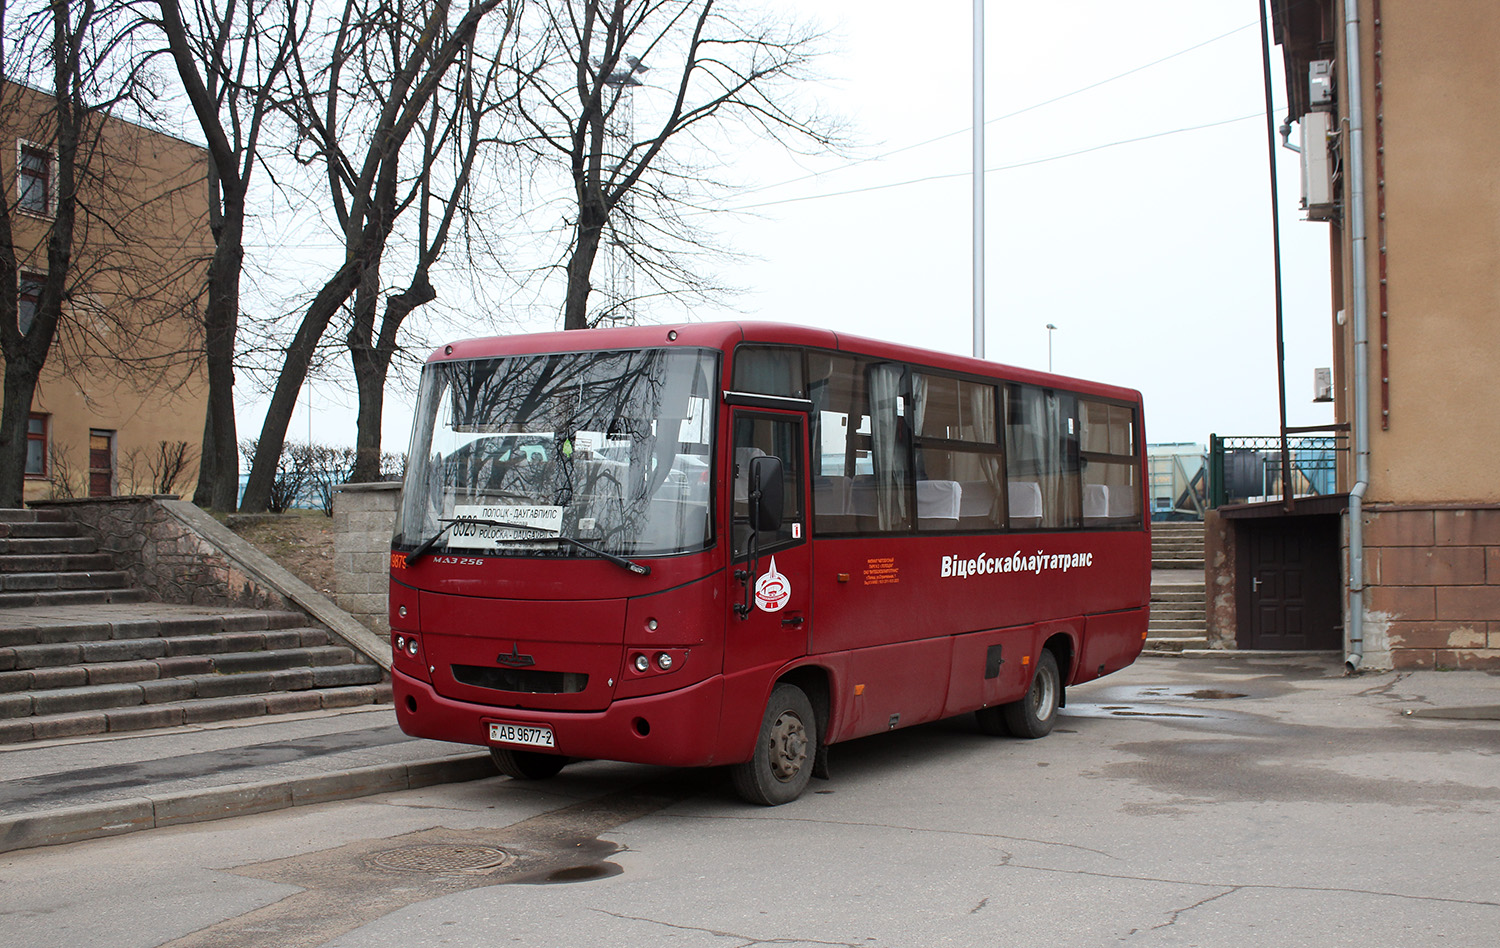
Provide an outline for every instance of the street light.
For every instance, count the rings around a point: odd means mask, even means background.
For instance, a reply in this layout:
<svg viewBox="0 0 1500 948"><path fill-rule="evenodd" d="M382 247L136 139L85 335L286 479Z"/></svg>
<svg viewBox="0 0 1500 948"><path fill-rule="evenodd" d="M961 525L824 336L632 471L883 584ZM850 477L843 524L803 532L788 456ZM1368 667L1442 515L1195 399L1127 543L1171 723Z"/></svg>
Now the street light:
<svg viewBox="0 0 1500 948"><path fill-rule="evenodd" d="M1053 351L1053 333L1058 329L1055 324L1049 323L1045 325L1048 332L1048 371L1051 372L1053 368L1053 359L1052 355Z"/></svg>

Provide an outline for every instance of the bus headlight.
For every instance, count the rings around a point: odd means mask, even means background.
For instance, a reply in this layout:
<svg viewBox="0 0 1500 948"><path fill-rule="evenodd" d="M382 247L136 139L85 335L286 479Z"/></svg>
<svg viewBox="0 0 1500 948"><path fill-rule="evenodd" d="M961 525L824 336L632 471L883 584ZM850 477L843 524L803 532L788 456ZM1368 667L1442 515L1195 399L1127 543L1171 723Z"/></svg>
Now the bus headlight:
<svg viewBox="0 0 1500 948"><path fill-rule="evenodd" d="M662 671L666 671L670 670L673 664L672 656L662 651L656 657L656 661L658 666Z"/></svg>
<svg viewBox="0 0 1500 948"><path fill-rule="evenodd" d="M648 671L650 666L648 658L643 654L637 654L634 659L634 666L637 672L644 673Z"/></svg>

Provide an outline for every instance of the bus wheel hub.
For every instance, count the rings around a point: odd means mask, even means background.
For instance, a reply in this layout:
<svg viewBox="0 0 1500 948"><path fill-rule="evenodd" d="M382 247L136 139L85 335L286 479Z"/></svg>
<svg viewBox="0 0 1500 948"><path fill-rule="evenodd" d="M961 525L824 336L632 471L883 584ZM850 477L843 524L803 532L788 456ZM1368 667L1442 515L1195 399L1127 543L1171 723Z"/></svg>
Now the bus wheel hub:
<svg viewBox="0 0 1500 948"><path fill-rule="evenodd" d="M771 763L773 771L778 780L786 781L794 778L801 770L806 760L808 740L805 727L800 717L790 712L783 712L776 721L771 733Z"/></svg>

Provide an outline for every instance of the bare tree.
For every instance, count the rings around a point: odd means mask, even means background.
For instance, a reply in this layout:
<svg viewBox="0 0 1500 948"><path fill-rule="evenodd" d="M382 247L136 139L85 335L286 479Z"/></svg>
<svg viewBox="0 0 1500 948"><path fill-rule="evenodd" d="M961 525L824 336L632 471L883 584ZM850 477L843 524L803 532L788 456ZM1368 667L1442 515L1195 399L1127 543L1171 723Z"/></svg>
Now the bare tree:
<svg viewBox="0 0 1500 948"><path fill-rule="evenodd" d="M209 393L195 503L218 510L234 510L238 500L238 449L233 396L233 367L240 312L240 287L244 256L244 236L248 189L259 159L262 136L275 104L274 95L295 47L306 32L309 13L295 0L199 0L185 12L179 0L156 0L161 17L153 21L166 39L173 63L208 146L210 161L210 224L215 250L209 266L204 322Z"/></svg>
<svg viewBox="0 0 1500 948"><path fill-rule="evenodd" d="M473 171L482 153L493 153L493 134L514 95L500 88L503 52L515 22L515 6L504 9L499 25L484 32L488 55L481 56L472 45L461 57L441 95L433 97L414 137L411 163L417 169L398 201L394 194L385 196L416 215L411 276L403 290L383 295L380 276L383 261L377 260L366 272L354 296L351 324L346 339L358 395L356 462L350 475L356 481L377 481L382 467L381 430L386 382L404 321L416 309L437 297L430 275L450 240L456 223L467 221L472 208L469 199ZM384 306L376 332L376 310L382 301ZM396 206L385 211L394 217Z"/></svg>
<svg viewBox="0 0 1500 948"><path fill-rule="evenodd" d="M689 159L670 155L667 145L677 139L684 152L704 153L700 136L739 127L792 148L825 148L837 144L835 125L814 114L801 114L792 104L794 83L803 77L822 37L811 29L756 20L746 13L722 12L714 0L542 0L534 5L541 20L535 40L518 53L516 71L522 85L521 116L534 135L527 144L537 156L565 164L573 187L572 241L567 254L564 329L586 328L592 275L606 229L615 228L619 248L662 291L707 289L685 249L700 246L699 236L679 214L708 181ZM625 119L649 72L647 91L664 94L668 104L631 122ZM634 208L631 197L640 196L646 204Z"/></svg>
<svg viewBox="0 0 1500 948"><path fill-rule="evenodd" d="M249 512L266 510L291 415L318 345L330 323L361 286L378 288L378 266L398 215L405 209L401 202L401 153L451 68L469 46L480 23L502 0L480 0L452 24L449 0L420 0L412 5L375 0L349 0L328 36L297 46L290 69L289 115L300 125L298 160L317 167L325 178L344 249L344 260L310 302L286 350L257 443L240 509ZM352 103L372 103L373 108L346 108Z"/></svg>
<svg viewBox="0 0 1500 948"><path fill-rule="evenodd" d="M25 185L5 189L0 205L0 346L5 358L4 402L0 415L0 506L19 506L23 499L29 412L44 366L65 374L71 371L112 372L158 390L183 383L197 364L202 340L180 335L184 316L193 314L192 284L203 254L193 244L200 221L192 219L190 193L202 184L201 166L157 170L145 130L111 118L112 111L132 111L132 98L141 90L146 56L137 33L139 22L124 3L33 3L8 8L0 70L0 125L27 143L36 159Z"/></svg>

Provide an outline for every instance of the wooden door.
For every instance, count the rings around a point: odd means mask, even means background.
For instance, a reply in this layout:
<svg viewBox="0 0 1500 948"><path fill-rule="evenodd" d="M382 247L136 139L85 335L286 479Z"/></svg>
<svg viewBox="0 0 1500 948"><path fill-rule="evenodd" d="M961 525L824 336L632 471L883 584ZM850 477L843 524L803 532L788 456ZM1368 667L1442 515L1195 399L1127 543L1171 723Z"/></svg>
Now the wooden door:
<svg viewBox="0 0 1500 948"><path fill-rule="evenodd" d="M1241 635L1241 646L1261 650L1333 650L1341 647L1337 518L1298 517L1269 520L1248 526L1248 572L1242 592L1248 596L1248 642Z"/></svg>

